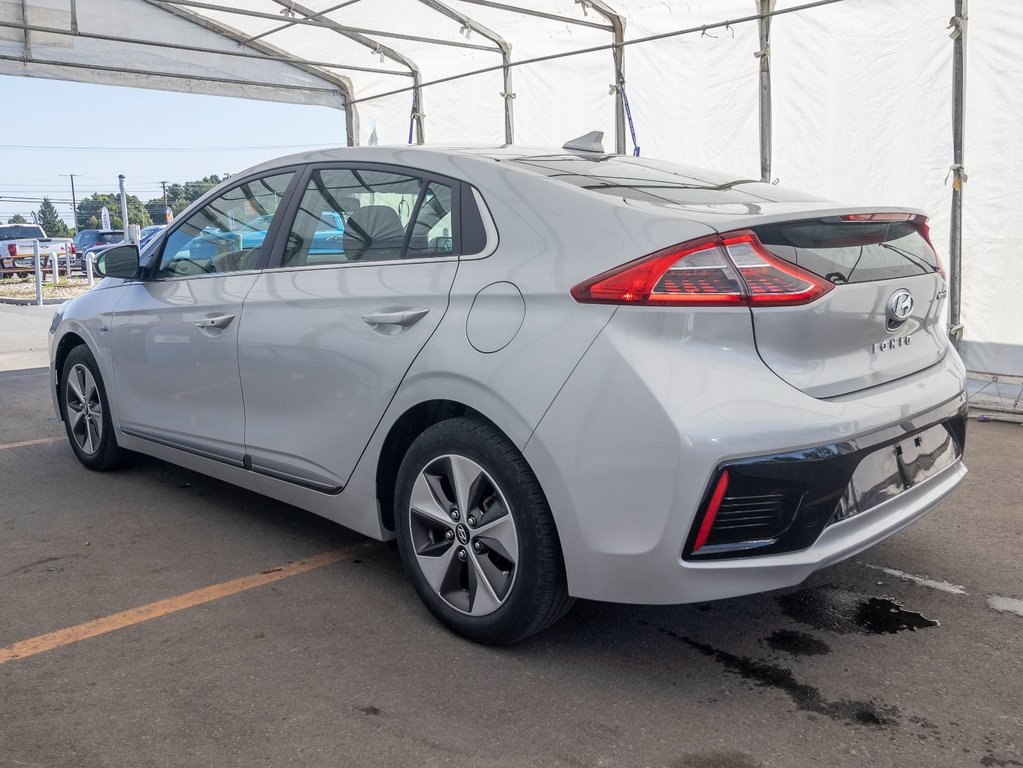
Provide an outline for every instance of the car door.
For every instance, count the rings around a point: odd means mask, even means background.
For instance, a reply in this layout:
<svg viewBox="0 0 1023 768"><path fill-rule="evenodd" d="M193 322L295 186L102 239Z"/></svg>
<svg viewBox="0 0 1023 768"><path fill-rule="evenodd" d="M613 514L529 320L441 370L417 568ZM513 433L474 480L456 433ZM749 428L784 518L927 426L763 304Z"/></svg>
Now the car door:
<svg viewBox="0 0 1023 768"><path fill-rule="evenodd" d="M329 493L342 489L406 371L443 317L457 266L458 240L451 235L459 185L416 172L355 166L310 168L290 208L288 226L283 228L271 266L258 277L244 304L245 322L239 332L239 359L246 418L245 444L252 470Z"/></svg>
<svg viewBox="0 0 1023 768"><path fill-rule="evenodd" d="M146 279L124 287L127 294L118 306L111 323L115 386L123 432L237 465L243 464L244 414L238 371L238 335L243 301L268 258L278 212L295 172L291 170L243 181L218 195L173 226L146 268Z"/></svg>

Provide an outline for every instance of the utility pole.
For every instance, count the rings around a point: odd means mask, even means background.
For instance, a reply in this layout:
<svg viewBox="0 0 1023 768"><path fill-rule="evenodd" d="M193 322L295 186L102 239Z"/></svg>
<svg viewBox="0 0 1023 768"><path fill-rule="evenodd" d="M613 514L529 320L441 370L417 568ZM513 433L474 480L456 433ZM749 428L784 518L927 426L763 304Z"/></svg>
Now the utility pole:
<svg viewBox="0 0 1023 768"><path fill-rule="evenodd" d="M75 234L78 235L78 228L77 207L74 182L74 178L77 174L63 174L62 175L70 178L73 211L72 209Z"/></svg>
<svg viewBox="0 0 1023 768"><path fill-rule="evenodd" d="M165 224L170 223L167 219L166 212L168 210L167 187L167 181L161 181L160 183L162 187L163 194L164 210L165 212L164 216L165 220Z"/></svg>

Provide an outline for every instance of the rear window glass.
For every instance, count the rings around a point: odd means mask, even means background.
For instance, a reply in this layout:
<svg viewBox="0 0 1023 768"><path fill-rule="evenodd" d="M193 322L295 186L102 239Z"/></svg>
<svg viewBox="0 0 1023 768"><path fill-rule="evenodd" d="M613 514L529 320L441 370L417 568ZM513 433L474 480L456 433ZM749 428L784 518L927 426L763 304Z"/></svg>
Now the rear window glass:
<svg viewBox="0 0 1023 768"><path fill-rule="evenodd" d="M664 204L695 205L798 201L814 200L813 196L750 179L743 179L716 172L673 164L657 160L614 155L586 157L567 154L559 155L517 157L509 161L517 166L593 192L633 200Z"/></svg>
<svg viewBox="0 0 1023 768"><path fill-rule="evenodd" d="M836 283L855 283L907 277L935 272L938 268L936 255L924 236L920 225L912 221L896 222L847 222L839 220L815 220L766 225L755 228L756 234L767 248L781 258Z"/></svg>
<svg viewBox="0 0 1023 768"><path fill-rule="evenodd" d="M36 239L44 237L41 227L33 225L13 225L9 226L0 227L0 239L4 240L13 239Z"/></svg>

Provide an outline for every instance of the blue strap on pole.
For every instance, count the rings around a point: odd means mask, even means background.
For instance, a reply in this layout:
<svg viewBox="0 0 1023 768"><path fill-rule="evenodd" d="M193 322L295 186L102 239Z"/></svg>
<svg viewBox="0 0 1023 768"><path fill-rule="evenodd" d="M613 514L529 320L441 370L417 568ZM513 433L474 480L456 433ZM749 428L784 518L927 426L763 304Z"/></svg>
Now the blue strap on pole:
<svg viewBox="0 0 1023 768"><path fill-rule="evenodd" d="M613 48L612 53L617 83L615 83L621 94L623 105L626 116L633 145L633 156L640 157L640 148L638 144L633 120L629 103L625 87L625 80L619 64L619 58L617 50Z"/></svg>
<svg viewBox="0 0 1023 768"><path fill-rule="evenodd" d="M622 96L624 109L627 119L633 145L633 156L640 157L640 148L638 144L629 102L626 92L624 82L619 85Z"/></svg>

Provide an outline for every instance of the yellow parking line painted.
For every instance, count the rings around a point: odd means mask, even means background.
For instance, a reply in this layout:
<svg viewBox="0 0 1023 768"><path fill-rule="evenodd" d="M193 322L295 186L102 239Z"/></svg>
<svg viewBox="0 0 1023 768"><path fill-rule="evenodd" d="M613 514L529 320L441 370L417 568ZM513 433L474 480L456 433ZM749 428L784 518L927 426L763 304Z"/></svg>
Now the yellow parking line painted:
<svg viewBox="0 0 1023 768"><path fill-rule="evenodd" d="M5 444L0 444L0 450L16 448L64 441L67 437L61 437L43 438Z"/></svg>
<svg viewBox="0 0 1023 768"><path fill-rule="evenodd" d="M213 585L180 595L158 601L25 640L0 649L0 664L38 654L209 602L329 565L347 559L365 550L370 544L363 543L330 551L307 559L264 570L256 574Z"/></svg>

